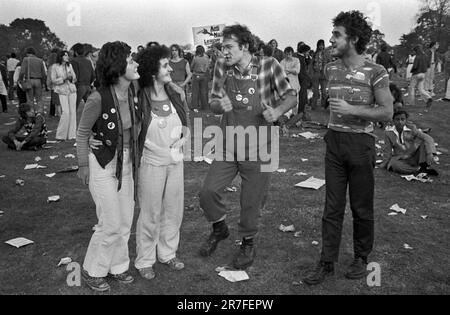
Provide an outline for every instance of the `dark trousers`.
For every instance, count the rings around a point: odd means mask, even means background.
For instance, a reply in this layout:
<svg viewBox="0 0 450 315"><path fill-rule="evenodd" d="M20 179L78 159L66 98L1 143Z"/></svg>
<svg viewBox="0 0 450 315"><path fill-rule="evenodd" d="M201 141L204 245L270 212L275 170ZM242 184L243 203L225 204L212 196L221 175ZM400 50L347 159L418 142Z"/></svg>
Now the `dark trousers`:
<svg viewBox="0 0 450 315"><path fill-rule="evenodd" d="M323 74L317 72L313 74L312 79L313 96L311 102L311 107L316 109L317 105L317 101L319 98L319 87L320 85L320 89L321 105L323 107L325 107L326 99L326 87L327 83L326 79Z"/></svg>
<svg viewBox="0 0 450 315"><path fill-rule="evenodd" d="M14 81L13 76L14 78L14 72L16 71L9 71L8 74L8 80L9 84L8 93L8 99L10 100L14 100Z"/></svg>
<svg viewBox="0 0 450 315"><path fill-rule="evenodd" d="M22 150L32 149L32 148L41 146L45 144L47 140L43 137L35 137L30 140L30 141L23 145ZM13 140L8 137L9 136L4 136L2 139L3 142L8 145L8 148L15 150L16 150L16 146ZM24 137L16 137L17 142L18 141L22 141L26 138Z"/></svg>
<svg viewBox="0 0 450 315"><path fill-rule="evenodd" d="M81 85L77 85L77 95L76 106L77 110L81 101L82 100L86 101L90 94L91 90L91 89L90 85L80 84Z"/></svg>
<svg viewBox="0 0 450 315"><path fill-rule="evenodd" d="M270 173L260 171L261 164L258 162L245 161L239 162L214 161L207 175L200 193L200 205L203 210L206 217L210 222L216 222L225 217L227 212L226 207L222 200L225 188L230 185L234 178L239 173L242 179L240 201L241 209L240 215L239 230L240 237L254 237L257 233L260 214L260 210L263 206L267 192L270 177Z"/></svg>
<svg viewBox="0 0 450 315"><path fill-rule="evenodd" d="M298 99L299 97L298 114L303 113L304 113L306 105L307 105L308 101L307 91L309 83L309 79L306 76L300 75L299 76L300 89Z"/></svg>
<svg viewBox="0 0 450 315"><path fill-rule="evenodd" d="M327 262L336 262L338 258L344 217L346 205L346 194L348 185L350 203L353 219L353 231L354 253L356 257L367 257L372 250L374 239L374 176L373 171L375 164L375 139L367 134L346 133L329 130L325 136L326 146L325 166L326 196L325 207L322 220L322 239L323 243L321 256L321 260Z"/></svg>
<svg viewBox="0 0 450 315"><path fill-rule="evenodd" d="M26 103L27 101L27 95L25 91L20 88L20 86L17 86L17 87L16 91L19 103L19 104Z"/></svg>
<svg viewBox="0 0 450 315"><path fill-rule="evenodd" d="M49 112L50 116L56 116L56 106L60 106L60 102L58 94L51 90L50 110Z"/></svg>
<svg viewBox="0 0 450 315"><path fill-rule="evenodd" d="M1 95L0 93L0 101L2 105L2 108L3 112L7 112L7 97L5 95Z"/></svg>
<svg viewBox="0 0 450 315"><path fill-rule="evenodd" d="M197 75L193 73L192 86L192 96L191 109L195 109L205 110L209 109L208 98L208 78L207 74Z"/></svg>

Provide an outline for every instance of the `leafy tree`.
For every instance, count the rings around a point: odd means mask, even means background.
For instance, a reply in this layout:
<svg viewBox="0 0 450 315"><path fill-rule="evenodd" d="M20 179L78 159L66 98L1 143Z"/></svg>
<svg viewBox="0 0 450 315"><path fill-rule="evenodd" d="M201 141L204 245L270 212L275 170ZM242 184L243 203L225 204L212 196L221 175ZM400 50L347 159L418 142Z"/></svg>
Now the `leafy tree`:
<svg viewBox="0 0 450 315"><path fill-rule="evenodd" d="M25 18L19 18L21 19L16 19L8 26L4 25L0 25L0 55L6 55L13 51L23 56L26 48L31 46L34 47L38 56L43 56L49 54L52 48L63 48L67 45L60 40L57 35L50 30L43 21L37 19Z"/></svg>

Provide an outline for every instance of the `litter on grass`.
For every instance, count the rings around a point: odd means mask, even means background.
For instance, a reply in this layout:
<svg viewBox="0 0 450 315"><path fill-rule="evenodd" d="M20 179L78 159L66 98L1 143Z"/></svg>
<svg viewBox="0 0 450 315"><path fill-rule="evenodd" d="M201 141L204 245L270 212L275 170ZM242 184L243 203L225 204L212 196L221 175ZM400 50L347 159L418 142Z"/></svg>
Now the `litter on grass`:
<svg viewBox="0 0 450 315"><path fill-rule="evenodd" d="M283 232L295 232L295 228L294 225L284 226L286 225L281 224L278 229Z"/></svg>
<svg viewBox="0 0 450 315"><path fill-rule="evenodd" d="M241 270L234 271L230 270L222 270L224 271L220 271L218 275L233 283L236 282L242 281L249 280L249 276L248 275L245 271Z"/></svg>
<svg viewBox="0 0 450 315"><path fill-rule="evenodd" d="M58 267L62 265L67 265L72 262L72 259L69 257L64 257L66 258L62 258L58 264Z"/></svg>
<svg viewBox="0 0 450 315"><path fill-rule="evenodd" d="M308 188L317 190L321 188L324 184L325 186L325 180L314 178L316 177L311 177L306 180L295 185L295 187Z"/></svg>
<svg viewBox="0 0 450 315"><path fill-rule="evenodd" d="M404 214L406 213L406 209L399 207L399 205L397 204L395 204L391 206L390 209L391 210L395 211L395 212Z"/></svg>
<svg viewBox="0 0 450 315"><path fill-rule="evenodd" d="M4 242L7 244L15 247L18 248L34 243L34 242L28 239L21 237L13 239L12 239L8 241Z"/></svg>
<svg viewBox="0 0 450 315"><path fill-rule="evenodd" d="M48 203L53 202L58 202L60 200L60 196L58 195L54 195L56 196L49 196L47 200Z"/></svg>

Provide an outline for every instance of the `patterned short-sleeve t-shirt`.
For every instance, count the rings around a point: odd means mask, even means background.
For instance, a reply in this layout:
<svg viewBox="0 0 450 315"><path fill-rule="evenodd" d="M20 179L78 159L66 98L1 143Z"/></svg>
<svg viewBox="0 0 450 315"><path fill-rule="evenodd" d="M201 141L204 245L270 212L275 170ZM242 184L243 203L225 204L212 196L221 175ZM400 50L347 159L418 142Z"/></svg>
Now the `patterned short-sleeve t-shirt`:
<svg viewBox="0 0 450 315"><path fill-rule="evenodd" d="M341 59L337 61L327 64L325 68L325 73L328 83L328 93L331 98L336 98L343 99L351 105L356 106L372 105L375 106L375 91L378 89L389 87L389 77L384 67L367 60L364 61L363 65L351 70L344 65ZM344 132L363 133L370 133L374 131L373 123L360 117L349 115L339 115L331 110L328 127L333 130Z"/></svg>

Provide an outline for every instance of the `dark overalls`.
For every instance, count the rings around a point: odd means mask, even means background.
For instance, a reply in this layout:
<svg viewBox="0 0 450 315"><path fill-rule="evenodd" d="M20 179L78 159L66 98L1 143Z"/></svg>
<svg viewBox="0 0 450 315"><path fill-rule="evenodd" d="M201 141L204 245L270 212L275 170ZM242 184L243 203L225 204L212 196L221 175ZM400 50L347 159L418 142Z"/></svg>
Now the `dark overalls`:
<svg viewBox="0 0 450 315"><path fill-rule="evenodd" d="M222 153L216 144L216 159L212 164L204 183L200 196L200 205L204 211L205 215L210 222L218 222L226 217L226 208L222 200L225 187L230 184L238 173L242 179L240 200L241 208L239 227L240 237L252 237L256 235L258 230L258 222L265 195L266 195L270 176L270 172L261 172L260 149L266 150L271 142L270 132L271 124L267 123L262 114L264 110L257 88L258 68L254 66L250 74L241 78L237 78L232 70L227 71L224 86L225 90L233 105L233 111L224 113L220 123L224 137ZM239 126L245 128L255 126L257 139L251 136L236 135L227 131L227 126L235 127ZM266 132L267 140L260 141L260 132ZM221 162L219 155L224 157ZM240 137L241 143L236 142Z"/></svg>

